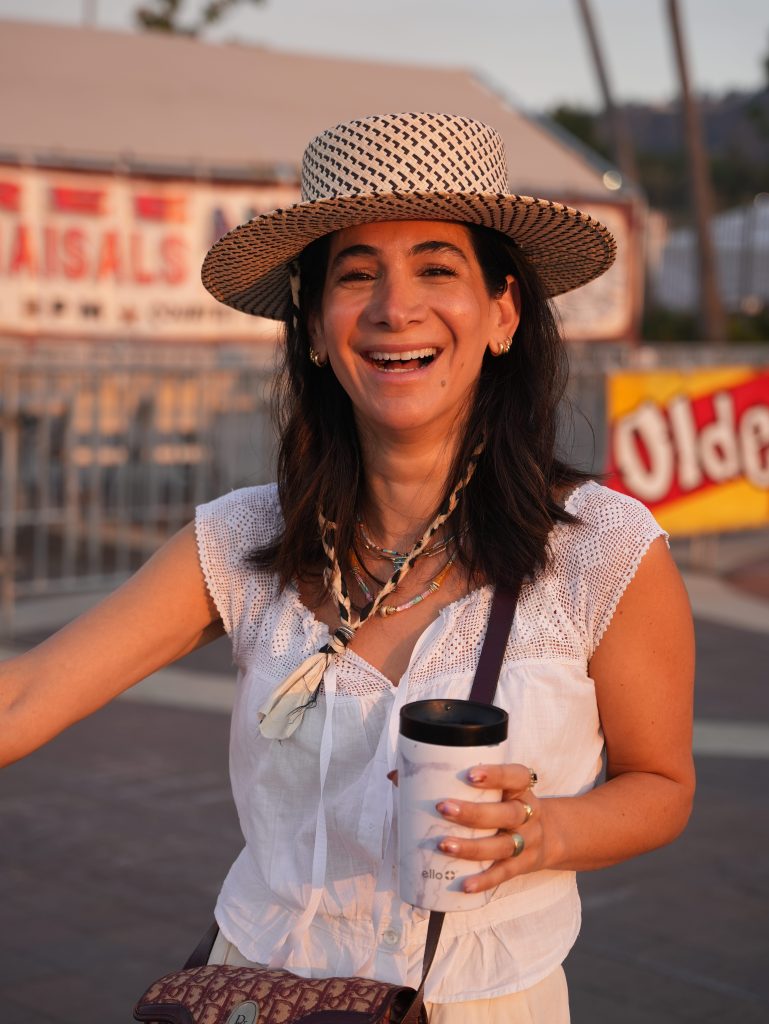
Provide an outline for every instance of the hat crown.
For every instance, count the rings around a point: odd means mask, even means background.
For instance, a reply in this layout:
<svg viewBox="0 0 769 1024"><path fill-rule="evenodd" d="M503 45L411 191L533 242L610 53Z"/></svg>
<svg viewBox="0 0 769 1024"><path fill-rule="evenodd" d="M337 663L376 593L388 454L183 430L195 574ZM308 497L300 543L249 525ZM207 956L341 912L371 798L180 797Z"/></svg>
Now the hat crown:
<svg viewBox="0 0 769 1024"><path fill-rule="evenodd" d="M467 117L428 113L402 113L389 115L376 115L338 125L323 132L310 142L304 153L301 176L301 194L303 202L346 196L416 192L499 194L508 192L507 165L502 141L495 129Z"/></svg>

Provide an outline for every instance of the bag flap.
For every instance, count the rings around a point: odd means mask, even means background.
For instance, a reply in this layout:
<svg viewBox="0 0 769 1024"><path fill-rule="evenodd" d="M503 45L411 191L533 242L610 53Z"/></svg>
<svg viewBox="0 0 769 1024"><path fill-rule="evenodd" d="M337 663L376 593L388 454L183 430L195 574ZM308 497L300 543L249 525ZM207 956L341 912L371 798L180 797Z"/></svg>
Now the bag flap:
<svg viewBox="0 0 769 1024"><path fill-rule="evenodd" d="M398 1022L416 994L412 989L364 978L304 979L284 970L216 965L207 965L173 972L159 979L149 987L134 1009L134 1020L150 1024L289 1024L373 1024L378 1020Z"/></svg>

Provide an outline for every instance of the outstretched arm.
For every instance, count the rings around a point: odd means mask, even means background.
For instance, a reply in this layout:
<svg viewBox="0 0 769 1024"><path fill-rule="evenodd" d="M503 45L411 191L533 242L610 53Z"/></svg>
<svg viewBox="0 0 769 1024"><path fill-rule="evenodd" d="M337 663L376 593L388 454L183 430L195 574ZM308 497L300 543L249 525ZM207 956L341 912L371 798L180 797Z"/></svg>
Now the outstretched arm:
<svg viewBox="0 0 769 1024"><path fill-rule="evenodd" d="M92 713L131 686L162 667L218 637L223 631L219 616L207 590L198 558L192 523L173 537L130 579L105 600L29 652L0 663L0 765L11 763L37 748L70 725Z"/></svg>

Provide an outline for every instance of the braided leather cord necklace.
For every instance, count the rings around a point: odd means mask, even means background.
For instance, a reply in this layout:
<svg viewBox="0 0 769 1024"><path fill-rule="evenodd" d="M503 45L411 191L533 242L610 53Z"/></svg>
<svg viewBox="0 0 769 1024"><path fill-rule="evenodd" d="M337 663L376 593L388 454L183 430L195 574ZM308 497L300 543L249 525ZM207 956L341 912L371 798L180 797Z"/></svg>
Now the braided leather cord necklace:
<svg viewBox="0 0 769 1024"><path fill-rule="evenodd" d="M283 739L291 735L299 725L305 709L313 703L328 663L335 654L342 654L360 626L379 610L385 598L395 590L399 583L411 569L432 538L452 514L474 473L485 442L481 441L471 453L465 475L441 507L431 524L416 542L401 565L396 566L390 577L373 600L368 602L358 615L354 612L336 552L336 525L319 512L320 535L326 561L325 575L339 614L340 624L319 651L309 657L277 687L259 710L261 732L265 737Z"/></svg>

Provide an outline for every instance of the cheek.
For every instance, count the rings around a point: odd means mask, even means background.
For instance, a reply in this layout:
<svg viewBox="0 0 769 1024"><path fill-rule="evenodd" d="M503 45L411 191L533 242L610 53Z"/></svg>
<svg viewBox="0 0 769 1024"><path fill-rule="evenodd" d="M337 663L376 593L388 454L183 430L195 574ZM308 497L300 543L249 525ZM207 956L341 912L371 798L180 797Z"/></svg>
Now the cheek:
<svg viewBox="0 0 769 1024"><path fill-rule="evenodd" d="M332 321L325 315L317 315L309 325L309 330L310 338L314 347L320 352L326 356L330 356L335 353L335 344L336 332Z"/></svg>
<svg viewBox="0 0 769 1024"><path fill-rule="evenodd" d="M318 340L323 342L330 352L341 352L348 342L356 320L356 315L355 311L334 302L328 306L318 318L317 323L317 332Z"/></svg>
<svg viewBox="0 0 769 1024"><path fill-rule="evenodd" d="M469 341L478 340L479 344L485 339L491 328L492 315L488 302L481 301L478 296L471 292L457 297L455 302L445 310L445 315Z"/></svg>

